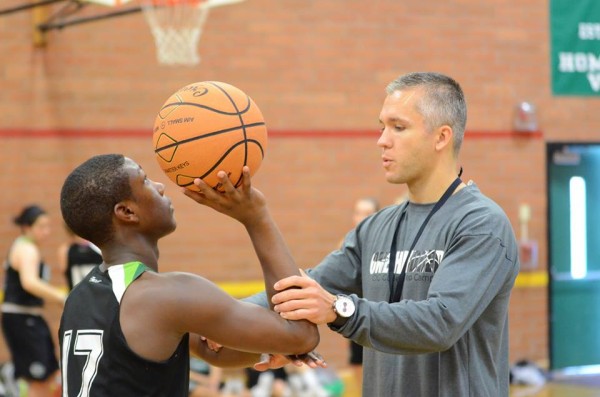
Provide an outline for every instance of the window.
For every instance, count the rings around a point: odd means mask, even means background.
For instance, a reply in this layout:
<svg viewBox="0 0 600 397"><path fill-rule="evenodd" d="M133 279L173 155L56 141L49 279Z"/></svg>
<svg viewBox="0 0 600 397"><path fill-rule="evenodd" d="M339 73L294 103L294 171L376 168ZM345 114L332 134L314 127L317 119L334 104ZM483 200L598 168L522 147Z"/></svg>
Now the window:
<svg viewBox="0 0 600 397"><path fill-rule="evenodd" d="M570 197L570 219L571 277L574 279L582 279L586 277L587 273L587 235L586 212L586 184L584 179L579 176L575 176L570 179L569 193Z"/></svg>

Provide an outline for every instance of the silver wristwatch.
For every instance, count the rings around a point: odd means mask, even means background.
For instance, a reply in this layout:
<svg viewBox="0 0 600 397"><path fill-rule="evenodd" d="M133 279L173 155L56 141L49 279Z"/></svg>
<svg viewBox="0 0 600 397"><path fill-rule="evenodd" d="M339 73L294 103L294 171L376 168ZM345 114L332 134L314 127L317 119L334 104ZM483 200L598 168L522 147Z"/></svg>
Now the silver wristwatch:
<svg viewBox="0 0 600 397"><path fill-rule="evenodd" d="M353 300L349 297L345 295L336 295L336 298L333 303L333 309L336 314L341 317L346 318L351 317L355 312L356 308Z"/></svg>

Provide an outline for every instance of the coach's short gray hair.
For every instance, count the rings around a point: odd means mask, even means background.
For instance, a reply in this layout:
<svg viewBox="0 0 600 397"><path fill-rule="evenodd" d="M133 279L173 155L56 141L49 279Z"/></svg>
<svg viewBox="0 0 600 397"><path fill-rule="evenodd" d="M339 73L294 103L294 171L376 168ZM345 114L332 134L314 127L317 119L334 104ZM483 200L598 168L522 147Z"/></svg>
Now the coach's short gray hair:
<svg viewBox="0 0 600 397"><path fill-rule="evenodd" d="M450 126L453 130L454 150L455 155L458 155L464 137L467 115L467 107L463 92L459 84L453 79L443 74L430 72L415 72L400 76L385 87L388 95L396 91L400 91L417 88L422 88L424 93L422 99L416 104L417 110L425 119L425 125L428 131L432 131L436 128L446 125Z"/></svg>

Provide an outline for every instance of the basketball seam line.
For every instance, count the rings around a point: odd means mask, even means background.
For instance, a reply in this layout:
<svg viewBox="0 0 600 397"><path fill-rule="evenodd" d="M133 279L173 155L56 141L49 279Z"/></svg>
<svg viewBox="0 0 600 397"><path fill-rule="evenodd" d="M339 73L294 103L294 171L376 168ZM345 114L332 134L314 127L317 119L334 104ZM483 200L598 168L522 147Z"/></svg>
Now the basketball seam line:
<svg viewBox="0 0 600 397"><path fill-rule="evenodd" d="M220 110L204 105L194 103L190 102L183 102L171 103L166 105L160 110L159 115L164 109L175 106L181 106L185 105L192 106L212 111L212 112L224 115L228 115L230 116L244 114L249 111L251 104L249 100L246 107L240 111L236 108L237 112L228 112ZM161 120L165 118L161 116Z"/></svg>
<svg viewBox="0 0 600 397"><path fill-rule="evenodd" d="M186 143L196 140L204 138L233 131L240 129L245 129L246 127L250 128L265 125L265 122L256 123L246 124L226 129L212 132L204 135L186 139L184 140L175 142L167 145L160 148L156 148L154 152L158 154L161 151ZM174 139L164 132L160 134L163 134L169 136L169 138Z"/></svg>
<svg viewBox="0 0 600 397"><path fill-rule="evenodd" d="M238 112L238 117L243 129L244 147L244 158L243 165L246 166L247 164L248 153L247 136L246 128L242 117L242 113L239 109L236 102L232 98L228 91L224 89L218 84L211 82L210 84L218 89L228 98L230 102L233 106ZM251 105L251 101L250 97L246 95L247 103L247 107L244 112L248 111ZM236 180L235 186L237 187L240 182L242 178L242 174L240 174L237 182Z"/></svg>
<svg viewBox="0 0 600 397"><path fill-rule="evenodd" d="M217 168L220 164L227 156L228 154L238 146L244 143L251 142L256 143L261 152L262 157L264 158L264 152L262 146L258 140L252 139L246 139L236 143L235 145L231 146L211 168L202 175L196 177L178 174L176 178L179 179L180 177L191 178L192 182L186 184L182 184L176 183L180 186L184 187L189 186L193 184L193 179L198 178L203 179ZM236 185L237 187L237 182Z"/></svg>

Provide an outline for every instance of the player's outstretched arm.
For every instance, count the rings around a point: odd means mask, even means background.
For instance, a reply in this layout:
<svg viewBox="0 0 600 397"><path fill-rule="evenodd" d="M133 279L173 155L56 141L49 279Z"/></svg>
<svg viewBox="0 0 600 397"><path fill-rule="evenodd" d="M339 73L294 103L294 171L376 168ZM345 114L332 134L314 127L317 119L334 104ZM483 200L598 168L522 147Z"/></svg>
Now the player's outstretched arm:
<svg viewBox="0 0 600 397"><path fill-rule="evenodd" d="M269 212L264 195L259 191L251 186L250 170L246 165L243 169L242 183L239 188L235 188L224 171L220 171L218 175L224 194L214 190L198 178L194 181L200 192L196 192L185 189L183 193L197 202L212 208L239 221L246 227L263 270L266 290L269 301L275 292L273 285L281 279L294 275L300 275L299 271L278 228Z"/></svg>
<svg viewBox="0 0 600 397"><path fill-rule="evenodd" d="M158 335L166 335L173 340L179 340L182 334L189 332L203 336L233 350L252 353L271 353L289 355L303 354L312 351L319 342L319 336L314 326L308 322L286 320L271 310L235 299L208 280L196 275L187 273L144 274L133 290L128 291L123 300L125 305L123 315L135 316L135 320L127 323L132 327L137 328L137 332L127 333L131 328L125 330L130 344L137 345L142 349L148 348L139 338L145 338L145 330L153 330ZM258 356L246 356L245 362L231 362L229 357L209 357L201 351L197 353L211 363L220 366L224 364L218 361L223 359L226 366L240 366L256 363ZM139 310L141 304L151 300L153 309ZM139 308L135 312L128 309ZM130 340L129 335L137 336Z"/></svg>
<svg viewBox="0 0 600 397"><path fill-rule="evenodd" d="M245 166L242 171L242 183L239 188L235 188L224 171L219 172L218 177L224 193L212 189L198 178L195 183L200 192L191 191L186 188L183 193L197 202L240 221L245 227L251 239L262 268L267 294L270 299L275 292L273 285L279 280L286 277L300 273L277 226L269 213L264 195L259 191L251 186L250 170ZM305 321L288 323L282 332L286 333L296 329L305 335L304 342L317 341L310 349L294 352L289 352L290 346L285 346L284 350L273 350L273 346L260 350L254 351L285 354L302 354L313 350L318 342L318 330L315 326ZM249 333L250 329L256 326L262 326L274 320L273 327L277 327L281 318L271 311L268 316L276 316L263 321L254 316L265 315L264 309L244 302L236 302L233 310L237 309L243 312L240 316L250 315L247 324L242 332ZM200 332L203 336L234 349L244 350L244 348L219 341L224 335L213 336ZM272 332L275 328L267 326L263 335L260 330L255 330L260 337L261 341L266 341L274 336ZM222 359L236 355L228 349L222 353ZM231 333L232 329L223 328L225 333ZM215 352L207 351L210 356ZM253 357L253 364L257 362ZM211 357L206 357L209 362Z"/></svg>
<svg viewBox="0 0 600 397"><path fill-rule="evenodd" d="M135 283L128 288L121 301L120 319L123 332L130 348L140 356L157 361L164 361L170 357L186 333L201 335L227 348L222 352L211 352L205 346L196 353L212 364L219 366L247 366L258 362L260 353L269 353L287 355L298 355L312 351L319 342L319 334L313 325L305 321L288 321L272 310L235 299L209 280L194 274L178 272L168 273L144 272Z"/></svg>

